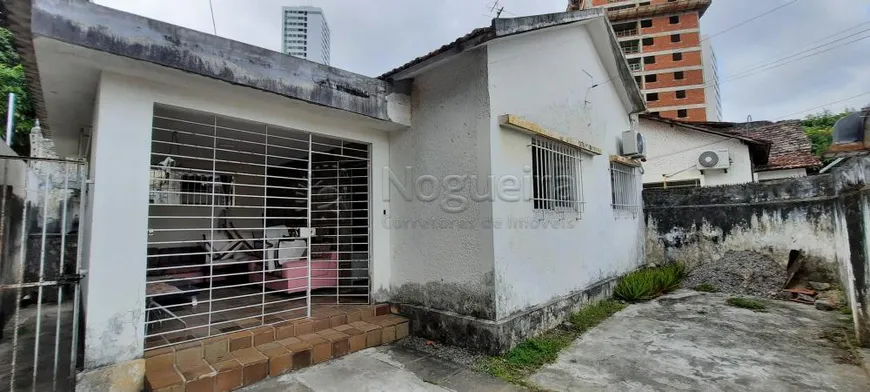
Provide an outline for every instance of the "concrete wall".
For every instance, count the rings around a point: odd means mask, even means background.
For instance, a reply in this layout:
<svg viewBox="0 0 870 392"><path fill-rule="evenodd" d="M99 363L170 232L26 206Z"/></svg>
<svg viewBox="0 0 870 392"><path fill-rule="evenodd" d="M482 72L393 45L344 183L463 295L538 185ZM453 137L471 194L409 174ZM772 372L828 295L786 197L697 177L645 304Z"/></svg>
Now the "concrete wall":
<svg viewBox="0 0 870 392"><path fill-rule="evenodd" d="M93 201L90 205L86 250L88 270L85 303L86 311L85 368L89 369L141 357L144 337L145 280L151 124L154 105L159 103L328 135L371 144L372 167L384 167L388 161L387 135L383 131L369 127L372 122L355 122L352 117L343 114L329 115L332 111L265 93L171 71L163 71L139 70L140 78L108 73L102 74L96 113L91 161L93 185L91 191ZM371 235L373 261L370 267L375 291L387 287L390 277L390 238L385 229L375 224ZM387 206L379 186L372 186L372 212L385 210ZM373 170L372 185L381 183L381 171Z"/></svg>
<svg viewBox="0 0 870 392"><path fill-rule="evenodd" d="M752 165L748 146L739 140L706 133L649 120L641 119L637 129L646 136L648 151L647 161L644 165L643 183L657 183L665 181L662 175L673 175L666 178L667 181L700 180L702 186L748 183L753 181ZM695 168L700 154L704 151L714 150L727 149L733 164L726 173L724 170L708 170L703 174Z"/></svg>
<svg viewBox="0 0 870 392"><path fill-rule="evenodd" d="M755 181L766 181L779 179L792 178L807 177L807 170L804 168L800 168L798 169L790 169L778 170L759 172L755 173Z"/></svg>
<svg viewBox="0 0 870 392"><path fill-rule="evenodd" d="M495 319L493 268L493 232L485 224L492 219L492 203L488 199L487 179L490 174L490 108L487 73L487 48L480 48L467 53L415 78L412 93L412 127L405 132L392 134L390 138L390 168L396 175L398 183L389 184L390 210L376 226L389 226L392 240L392 301L422 306L485 319ZM410 196L401 194L402 184L408 189Z"/></svg>
<svg viewBox="0 0 870 392"><path fill-rule="evenodd" d="M19 264L21 253L25 248L23 239L27 237L22 229L22 225L27 221L23 215L27 194L26 186L27 166L25 161L17 159L2 159L0 163L0 181L5 190L0 189L0 198L5 197L1 224L0 239L0 279L0 284L7 284L16 283L20 269ZM0 338L7 319L14 313L16 295L15 290L3 290L0 294ZM4 143L0 143L0 155L17 156L19 155Z"/></svg>
<svg viewBox="0 0 870 392"><path fill-rule="evenodd" d="M498 40L489 44L489 85L493 118L490 123L491 137L492 173L495 178L528 178L532 164L529 135L499 126L497 116L504 114L515 114L559 134L567 135L603 149L605 154L599 156L583 155L582 182L585 213L553 221L537 214L531 201L496 197L493 206L493 219L502 222L502 226L493 230L497 315L499 320L578 292L599 282L634 269L644 261L642 223L640 215L617 213L612 210L609 154L618 154L621 133L631 128L628 111L616 95L615 83L603 83L610 79L596 51L596 44L582 23L563 27L557 27ZM557 228L528 228L543 223L555 224ZM531 185L527 183L524 191L531 193ZM597 251L606 247L607 252Z"/></svg>
<svg viewBox="0 0 870 392"><path fill-rule="evenodd" d="M836 272L836 263L840 254L836 224L836 195L832 176L818 176L800 179L707 188L652 190L643 191L647 228L647 256L649 262L658 263L677 260L689 263L714 262L729 251L751 250L767 254L785 266L789 260L790 251L796 250L822 263L832 272Z"/></svg>
<svg viewBox="0 0 870 392"><path fill-rule="evenodd" d="M838 277L852 310L858 339L865 345L870 344L870 191L865 187L870 180L870 156L848 160L829 174L756 183L708 188L654 190L644 191L645 212L647 224L647 260L656 263L674 260L687 262L716 261L726 252L748 250L767 254L786 266L791 251L801 251L817 270Z"/></svg>
<svg viewBox="0 0 870 392"><path fill-rule="evenodd" d="M836 190L840 193L837 224L838 234L837 246L842 255L839 259L840 272L845 290L852 310L858 341L866 347L870 344L870 190L865 186L870 180L870 158L864 157L847 159L840 167L834 169L832 174L836 177Z"/></svg>

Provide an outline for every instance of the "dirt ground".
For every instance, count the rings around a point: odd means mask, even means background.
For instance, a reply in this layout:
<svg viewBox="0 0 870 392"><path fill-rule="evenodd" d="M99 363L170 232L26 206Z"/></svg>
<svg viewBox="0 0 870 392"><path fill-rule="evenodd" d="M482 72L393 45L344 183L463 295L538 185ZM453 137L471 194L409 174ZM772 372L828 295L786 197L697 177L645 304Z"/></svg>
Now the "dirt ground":
<svg viewBox="0 0 870 392"><path fill-rule="evenodd" d="M703 293L684 290L654 301L630 306L587 333L562 352L556 362L541 369L529 379L545 390L566 391L665 391L675 390L698 391L870 391L870 376L866 370L868 350L863 350L864 361L854 359L854 350L847 350L845 345L832 340L833 332L844 326L843 315L837 312L822 312L811 306L788 302L764 300L768 307L763 313L725 305L729 295Z"/></svg>

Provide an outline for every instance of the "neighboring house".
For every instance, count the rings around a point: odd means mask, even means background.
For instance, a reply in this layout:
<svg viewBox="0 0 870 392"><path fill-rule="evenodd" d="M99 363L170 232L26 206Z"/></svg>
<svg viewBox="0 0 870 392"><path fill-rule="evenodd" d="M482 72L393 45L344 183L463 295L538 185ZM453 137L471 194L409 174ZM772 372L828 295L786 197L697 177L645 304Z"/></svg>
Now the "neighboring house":
<svg viewBox="0 0 870 392"><path fill-rule="evenodd" d="M754 181L762 181L807 176L809 172L821 168L821 161L812 153L812 143L804 131L800 120L786 120L777 122L759 121L743 123L709 122L695 124L698 126L770 143L770 150L768 163L759 165L754 168Z"/></svg>
<svg viewBox="0 0 870 392"><path fill-rule="evenodd" d="M646 188L710 186L753 182L754 168L768 164L768 153L771 148L769 143L744 136L713 129L705 126L647 115L641 115L637 130L647 138L647 160L644 165L643 183ZM714 154L719 161L707 168L699 161L703 158L711 158Z"/></svg>
<svg viewBox="0 0 870 392"><path fill-rule="evenodd" d="M790 120L778 122L760 121L745 123L709 122L683 122L646 115L642 115L638 130L647 137L648 150L647 161L644 167L644 183L646 188L655 188L667 186L708 186L743 183L807 176L810 172L821 168L821 162L812 152L812 144L804 132L800 120ZM708 157L718 155L717 164L708 171L701 162L702 154Z"/></svg>
<svg viewBox="0 0 870 392"><path fill-rule="evenodd" d="M81 383L141 376L144 351L255 329L254 343L265 333L259 327L306 320L314 307L390 302L412 320L413 333L501 353L522 339L554 326L586 299L607 294L615 278L642 265L645 257L639 162L619 156L622 132L632 128L631 115L645 110L642 97L602 10L502 19L376 79L86 2L61 0L16 0L8 4L10 26L25 63L37 111L60 156L85 159L90 171L79 235L84 333Z"/></svg>
<svg viewBox="0 0 870 392"><path fill-rule="evenodd" d="M734 130L735 133L758 140L767 141L771 143L770 155L768 164L755 167L755 181L765 181L786 178L803 177L808 175L810 171L819 169L822 165L820 159L813 154L811 141L804 131L800 120L787 120L772 124Z"/></svg>

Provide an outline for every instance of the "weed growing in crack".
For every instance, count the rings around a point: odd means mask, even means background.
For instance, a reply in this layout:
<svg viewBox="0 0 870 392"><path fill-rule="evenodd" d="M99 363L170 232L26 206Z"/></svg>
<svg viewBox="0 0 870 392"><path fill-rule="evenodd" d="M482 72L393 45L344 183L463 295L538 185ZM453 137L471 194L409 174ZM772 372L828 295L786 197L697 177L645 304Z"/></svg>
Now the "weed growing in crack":
<svg viewBox="0 0 870 392"><path fill-rule="evenodd" d="M694 290L699 292L714 293L719 292L719 289L715 286L711 284L707 283L703 283L698 285L693 288Z"/></svg>
<svg viewBox="0 0 870 392"><path fill-rule="evenodd" d="M755 311L762 311L766 310L767 306L761 301L753 299L747 298L735 297L727 299L726 303L730 306L747 309Z"/></svg>

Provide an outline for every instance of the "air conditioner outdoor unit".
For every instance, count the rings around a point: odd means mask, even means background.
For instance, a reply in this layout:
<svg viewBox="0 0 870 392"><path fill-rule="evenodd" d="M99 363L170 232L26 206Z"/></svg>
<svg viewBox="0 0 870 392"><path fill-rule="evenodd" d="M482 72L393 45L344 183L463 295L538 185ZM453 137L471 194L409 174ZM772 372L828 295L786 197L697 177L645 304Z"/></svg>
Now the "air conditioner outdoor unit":
<svg viewBox="0 0 870 392"><path fill-rule="evenodd" d="M727 170L731 164L730 158L728 150L708 150L699 154L696 166L698 170L704 171L705 170Z"/></svg>
<svg viewBox="0 0 870 392"><path fill-rule="evenodd" d="M622 156L633 158L645 158L647 153L646 148L646 141L644 136L640 133L634 130L624 131L622 135Z"/></svg>

